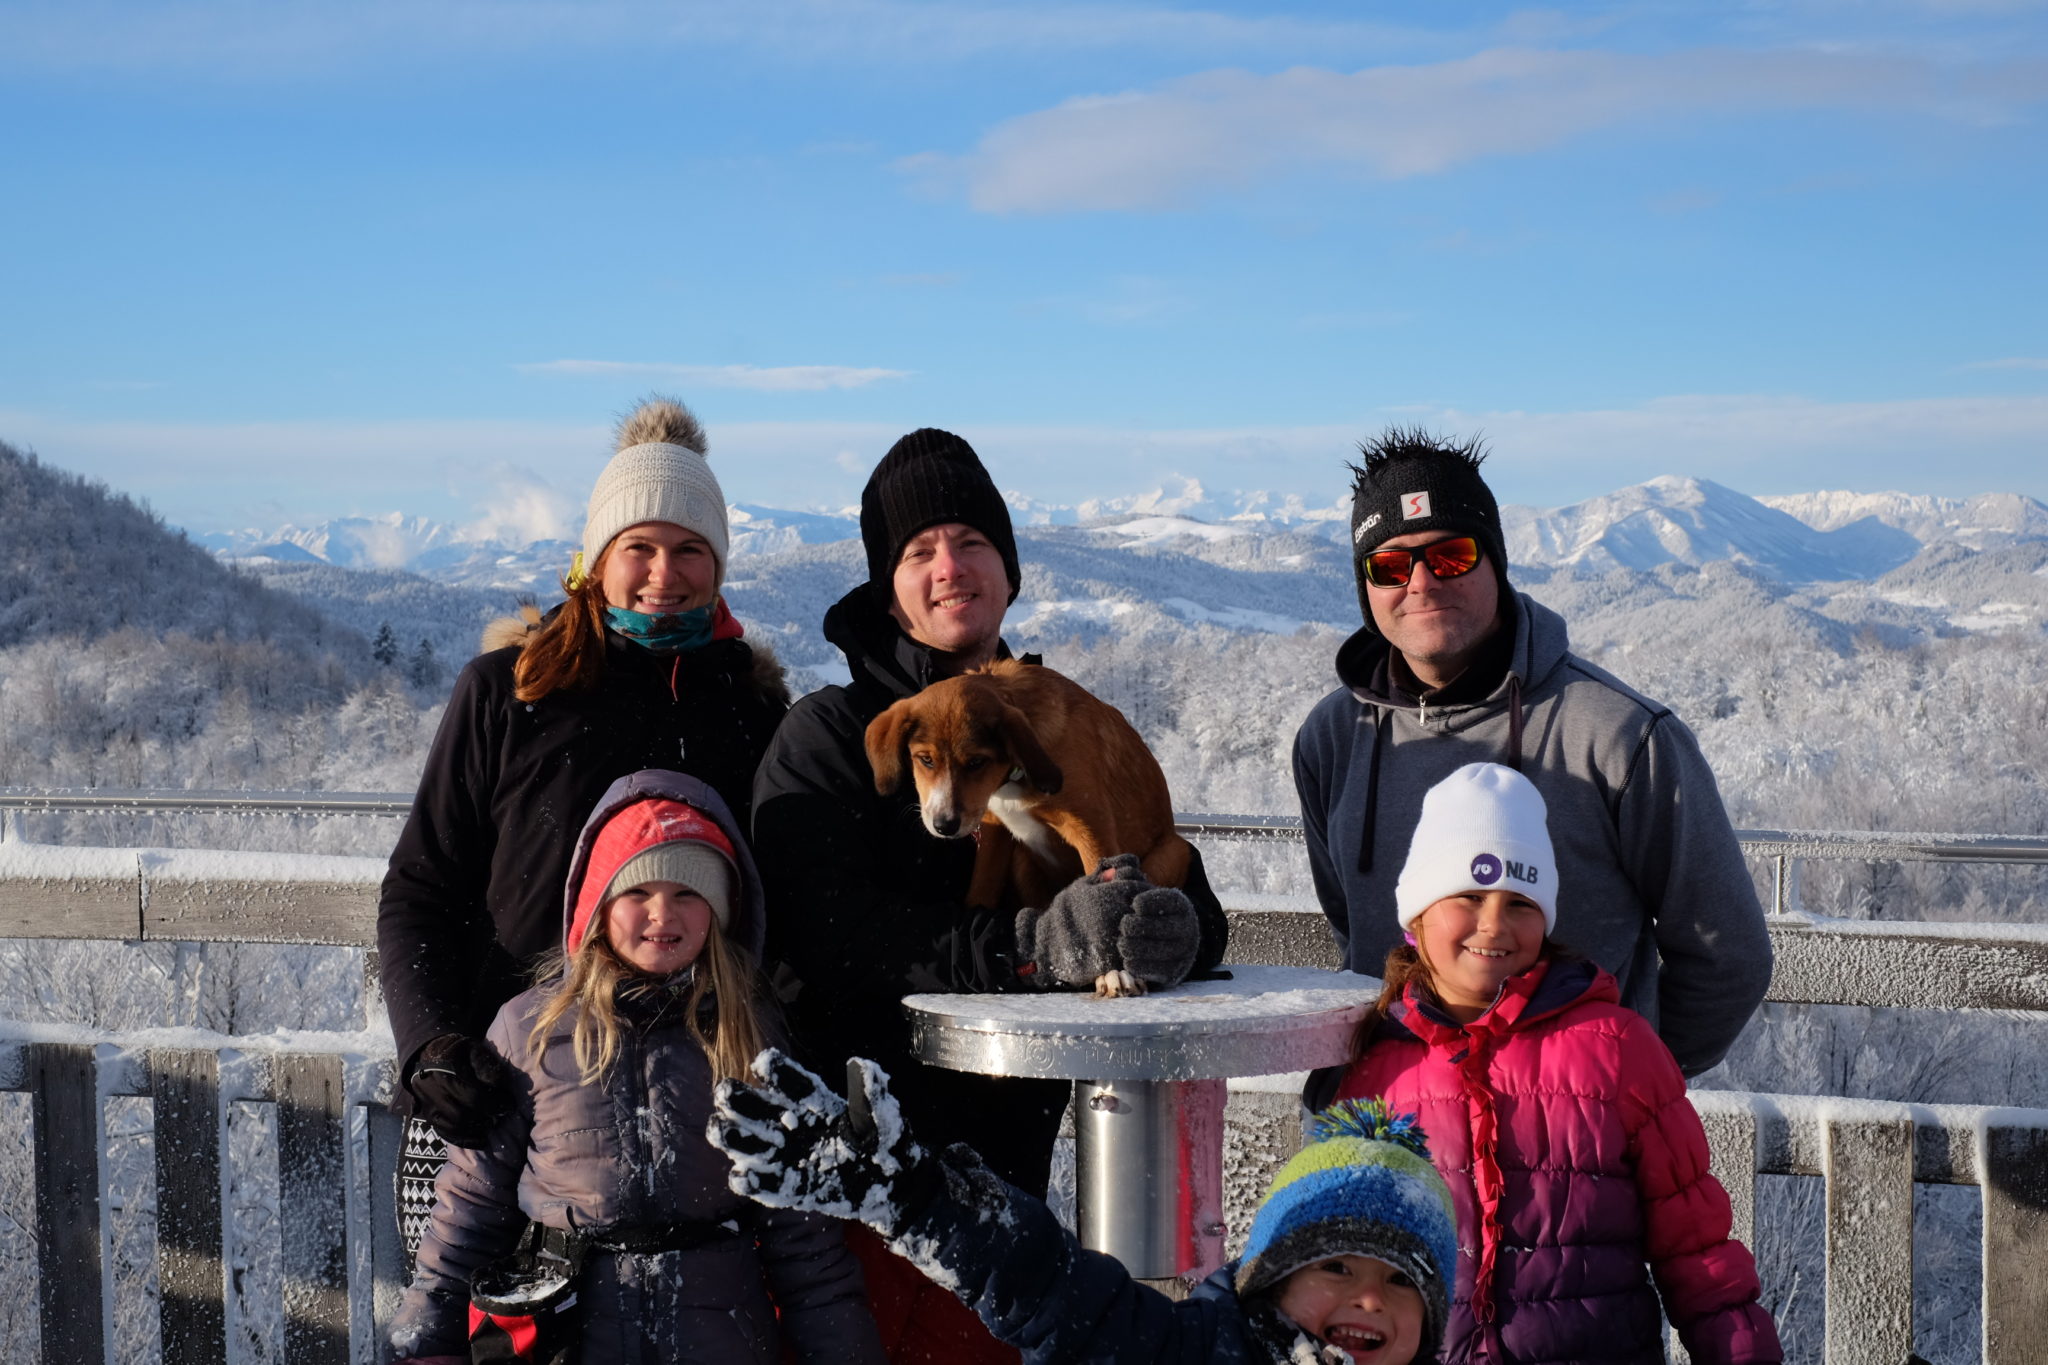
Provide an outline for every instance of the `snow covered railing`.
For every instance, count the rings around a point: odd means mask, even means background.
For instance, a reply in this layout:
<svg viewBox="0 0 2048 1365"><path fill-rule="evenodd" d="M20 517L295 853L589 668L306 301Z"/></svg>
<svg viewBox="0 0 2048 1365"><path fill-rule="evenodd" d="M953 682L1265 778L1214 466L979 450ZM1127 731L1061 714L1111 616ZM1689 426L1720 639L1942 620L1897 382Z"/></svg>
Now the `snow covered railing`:
<svg viewBox="0 0 2048 1365"><path fill-rule="evenodd" d="M389 1033L230 1037L187 1028L98 1037L83 1028L0 1023L0 1090L26 1091L31 1098L41 1359L96 1362L109 1358L117 1314L144 1307L117 1303L108 1199L111 1172L105 1136L107 1100L138 1095L151 1100L155 1182L156 1358L174 1365L214 1365L229 1358L228 1303L238 1297L223 1217L232 1181L226 1160L231 1113L243 1103L275 1106L281 1296L273 1303L244 1303L244 1311L282 1324L283 1359L293 1365L381 1362L382 1331L402 1286L393 1182L401 1125L385 1106L393 1080Z"/></svg>
<svg viewBox="0 0 2048 1365"><path fill-rule="evenodd" d="M1713 1171L1732 1197L1735 1236L1755 1247L1757 1174L1819 1176L1825 1178L1825 1359L1832 1365L1898 1365L1913 1353L1914 1183L1978 1186L1982 1194L1981 1359L1987 1365L2039 1362L2048 1339L2048 1109L1906 1104L1862 1100L1695 1090L1689 1096L1709 1132Z"/></svg>
<svg viewBox="0 0 2048 1365"><path fill-rule="evenodd" d="M383 1033L249 1037L183 1031L110 1036L65 1026L0 1021L0 1089L27 1092L33 1113L38 1279L46 1358L102 1360L112 1348L116 1290L109 1259L107 1101L128 1095L150 1098L156 1141L158 1332L165 1361L221 1361L230 1299L224 1225L228 1113L240 1104L275 1105L287 1361L372 1361L399 1275L392 1190L399 1134L389 1110L390 1043ZM1752 1231L1758 1174L1818 1175L1827 1179L1827 1360L1898 1363L1911 1345L1912 1181L1982 1188L1984 1360L2034 1360L2048 1335L2048 1110L1893 1104L1697 1091L1719 1174L1734 1196L1738 1230ZM10 826L0 844L0 938L371 945L384 860L316 855L35 845ZM2048 926L1835 920L1787 912L1770 918L1777 959L1770 1000L1928 1010L1986 1009L2048 1016ZM1766 857L2048 863L2048 841L1747 831L1745 850ZM173 802L153 809L401 816L405 797L98 793L0 793L0 812L112 808L106 803ZM1335 966L1335 947L1312 899L1225 893L1237 962ZM1299 1139L1292 1096L1231 1092L1231 1165L1251 1191ZM1181 828L1196 839L1299 839L1298 821L1183 815ZM1782 904L1796 905L1796 873L1781 873Z"/></svg>

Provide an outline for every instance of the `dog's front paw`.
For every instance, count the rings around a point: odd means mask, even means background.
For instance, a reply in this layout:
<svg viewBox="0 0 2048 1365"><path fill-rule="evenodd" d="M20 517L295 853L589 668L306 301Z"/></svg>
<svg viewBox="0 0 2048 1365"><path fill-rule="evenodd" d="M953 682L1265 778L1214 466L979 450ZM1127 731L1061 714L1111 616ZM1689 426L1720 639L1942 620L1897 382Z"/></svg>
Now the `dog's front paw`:
<svg viewBox="0 0 2048 1365"><path fill-rule="evenodd" d="M1110 998L1143 995L1147 989L1143 981L1129 971L1119 969L1102 974L1096 978L1095 993L1098 998Z"/></svg>

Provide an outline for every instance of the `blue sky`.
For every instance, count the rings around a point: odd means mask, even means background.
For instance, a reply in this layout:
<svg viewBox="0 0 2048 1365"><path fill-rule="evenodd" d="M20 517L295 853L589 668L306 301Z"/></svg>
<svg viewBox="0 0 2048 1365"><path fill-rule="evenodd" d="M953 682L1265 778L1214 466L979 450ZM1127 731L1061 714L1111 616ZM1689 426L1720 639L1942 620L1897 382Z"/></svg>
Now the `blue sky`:
<svg viewBox="0 0 2048 1365"><path fill-rule="evenodd" d="M0 437L140 496L194 531L400 510L538 536L576 524L614 416L652 389L681 395L704 417L729 497L781 506L844 506L896 434L926 424L967 434L1007 489L1060 502L1139 494L1173 477L1332 502L1353 440L1395 420L1490 437L1503 500L1557 506L1663 473L1703 475L1755 495L1819 488L2048 495L2047 7L2022 0L1597 5L1544 10L1432 4L752 3L100 3L0 3Z"/></svg>

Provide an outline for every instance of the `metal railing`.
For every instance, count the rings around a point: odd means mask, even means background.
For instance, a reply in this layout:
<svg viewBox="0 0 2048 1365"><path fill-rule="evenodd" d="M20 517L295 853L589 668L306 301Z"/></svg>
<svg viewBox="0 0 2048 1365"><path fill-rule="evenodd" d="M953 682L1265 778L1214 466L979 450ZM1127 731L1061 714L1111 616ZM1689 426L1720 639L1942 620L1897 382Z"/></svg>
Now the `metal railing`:
<svg viewBox="0 0 2048 1365"><path fill-rule="evenodd" d="M222 1360L227 1277L221 1204L227 1112L238 1103L276 1106L285 1285L281 1303L286 1361L376 1361L399 1276L391 1186L397 1155L388 1037L372 1031L328 1039L294 1038L289 1052L236 1036L157 1047L148 1036L97 1035L69 1026L0 1023L0 1089L27 1092L33 1109L39 1299L46 1358L101 1359L110 1348L111 1272L106 1263L104 1102L111 1096L149 1096L156 1131L158 1330L166 1362ZM1982 1312L1985 1361L2035 1360L2048 1336L2048 1109L1891 1104L1806 1097L1694 1092L1712 1142L1714 1167L1734 1199L1738 1234L1753 1229L1758 1174L1820 1175L1827 1180L1826 1359L1898 1365L1911 1346L1912 1182L1976 1184L1983 1192ZM359 858L38 847L15 838L0 844L0 937L368 945L373 939L379 863ZM1781 1002L2019 1011L2048 1021L2048 933L2036 926L1846 922L1780 913L1769 924L1778 960L1769 998ZM1776 859L2048 862L2048 840L1742 831L1746 851ZM374 794L4 793L0 812L125 809L393 816L409 808L407 798ZM1231 911L1235 961L1332 966L1336 953L1319 914L1243 909ZM1284 1158L1297 1137L1292 1096L1231 1097L1238 1134L1272 1128L1237 1167L1251 1190L1264 1161ZM1281 818L1181 816L1183 830L1198 838L1298 839L1299 823ZM1779 874L1793 894L1779 905L1796 908L1796 870Z"/></svg>

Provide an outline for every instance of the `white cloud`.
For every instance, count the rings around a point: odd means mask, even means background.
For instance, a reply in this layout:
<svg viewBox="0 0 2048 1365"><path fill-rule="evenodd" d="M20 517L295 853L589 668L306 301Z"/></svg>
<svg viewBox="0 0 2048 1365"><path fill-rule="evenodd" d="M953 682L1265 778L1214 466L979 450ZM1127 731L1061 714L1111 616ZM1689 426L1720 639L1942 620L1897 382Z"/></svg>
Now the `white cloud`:
<svg viewBox="0 0 2048 1365"><path fill-rule="evenodd" d="M1539 152L1591 131L1676 115L1742 114L1803 108L1906 110L1993 122L2043 95L2039 66L1947 68L1919 58L1821 50L1745 51L1710 49L1648 55L1502 48L1432 65L1375 67L1351 73L1302 66L1273 74L1221 69L1176 80L1151 91L1086 96L1006 121L987 133L973 152L956 158L926 153L899 163L908 173L964 192L974 208L991 212L1171 209L1290 170L1333 167L1389 180L1436 173L1479 158Z"/></svg>
<svg viewBox="0 0 2048 1365"><path fill-rule="evenodd" d="M749 365L709 365L564 359L516 366L523 372L580 375L630 376L684 384L774 392L841 390L860 388L876 382L909 377L911 372L891 369L820 365L761 367Z"/></svg>
<svg viewBox="0 0 2048 1365"><path fill-rule="evenodd" d="M465 539L522 546L537 540L580 540L585 509L583 490L572 496L530 470L507 465L492 472L491 491L485 498L480 516L462 528Z"/></svg>

